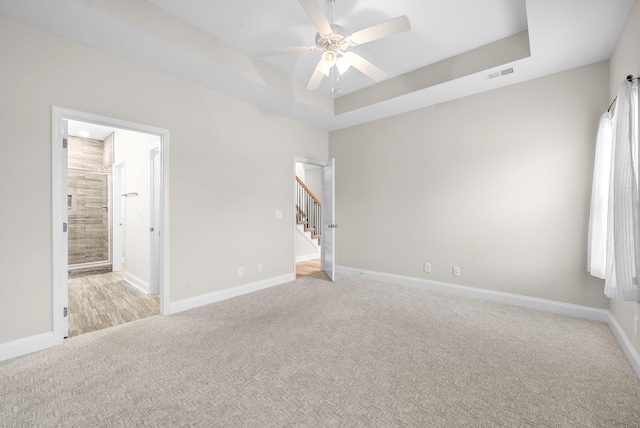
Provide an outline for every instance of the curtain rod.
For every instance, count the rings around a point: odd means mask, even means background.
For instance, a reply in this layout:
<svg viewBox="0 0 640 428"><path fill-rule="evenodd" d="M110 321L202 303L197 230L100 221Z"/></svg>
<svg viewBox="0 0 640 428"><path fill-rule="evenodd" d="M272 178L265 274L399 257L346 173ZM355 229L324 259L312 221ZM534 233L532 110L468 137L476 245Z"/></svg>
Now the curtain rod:
<svg viewBox="0 0 640 428"><path fill-rule="evenodd" d="M640 77L635 77L632 75L628 75L626 78L626 80L630 82L634 80L640 79ZM611 112L610 111L617 99L617 95L612 102L607 110L607 112Z"/></svg>

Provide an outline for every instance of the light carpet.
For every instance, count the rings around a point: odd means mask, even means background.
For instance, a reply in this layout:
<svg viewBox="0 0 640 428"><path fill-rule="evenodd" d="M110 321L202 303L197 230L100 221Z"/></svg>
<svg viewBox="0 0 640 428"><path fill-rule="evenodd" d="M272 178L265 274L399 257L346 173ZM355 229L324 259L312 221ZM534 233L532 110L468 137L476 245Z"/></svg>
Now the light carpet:
<svg viewBox="0 0 640 428"><path fill-rule="evenodd" d="M0 425L5 426L125 426L232 426L255 427L305 426L515 427L640 427L640 382L605 324L499 304L378 282L355 276L340 276L335 283L311 277L167 317L156 316L69 339L61 346L0 363Z"/></svg>

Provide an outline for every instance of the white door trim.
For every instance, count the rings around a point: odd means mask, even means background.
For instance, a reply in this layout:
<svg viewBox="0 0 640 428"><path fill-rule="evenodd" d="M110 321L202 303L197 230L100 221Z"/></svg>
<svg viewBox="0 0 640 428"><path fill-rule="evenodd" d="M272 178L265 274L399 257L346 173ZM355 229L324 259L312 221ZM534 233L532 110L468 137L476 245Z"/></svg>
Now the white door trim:
<svg viewBox="0 0 640 428"><path fill-rule="evenodd" d="M54 345L62 344L65 334L63 313L66 302L68 256L66 252L67 236L62 227L67 214L66 193L67 178L66 157L62 146L62 142L64 120L75 120L160 136L162 206L160 216L161 229L164 233L160 236L161 258L161 267L160 314L164 315L169 313L169 202L169 131L164 129L55 106L52 106L52 184L53 257L53 297L52 301L53 309L53 327Z"/></svg>
<svg viewBox="0 0 640 428"><path fill-rule="evenodd" d="M63 146L63 140L67 139L68 124L61 115L52 125L52 196L53 204L52 219L53 225L52 280L53 284L52 297L53 310L52 315L52 324L54 345L60 344L68 334L68 314L66 309L68 301L68 241L67 237L68 221L68 203L67 199L68 187L68 168L66 150Z"/></svg>
<svg viewBox="0 0 640 428"><path fill-rule="evenodd" d="M158 265L161 265L160 261L162 252L159 239L163 233L159 219L161 212L158 212L162 197L161 193L156 201L156 187L155 182L157 171L155 170L154 157L156 153L160 156L161 152L160 144L155 143L148 146L148 158L149 166L148 170L149 196L149 221L150 227L149 244L149 266L150 270L149 275L149 294L156 294L160 292L162 282L162 278L158 276Z"/></svg>

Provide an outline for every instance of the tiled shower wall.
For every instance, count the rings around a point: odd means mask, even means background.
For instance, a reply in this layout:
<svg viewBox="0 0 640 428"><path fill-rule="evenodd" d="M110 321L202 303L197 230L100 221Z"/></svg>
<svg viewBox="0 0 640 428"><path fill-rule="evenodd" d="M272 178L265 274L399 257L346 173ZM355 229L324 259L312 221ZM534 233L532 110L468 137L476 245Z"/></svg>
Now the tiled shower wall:
<svg viewBox="0 0 640 428"><path fill-rule="evenodd" d="M113 156L113 134L103 141L69 136L68 141L68 198L69 230L68 234L69 250L69 266L84 263L108 261L110 253L109 236L110 231L109 218L109 200L111 168Z"/></svg>

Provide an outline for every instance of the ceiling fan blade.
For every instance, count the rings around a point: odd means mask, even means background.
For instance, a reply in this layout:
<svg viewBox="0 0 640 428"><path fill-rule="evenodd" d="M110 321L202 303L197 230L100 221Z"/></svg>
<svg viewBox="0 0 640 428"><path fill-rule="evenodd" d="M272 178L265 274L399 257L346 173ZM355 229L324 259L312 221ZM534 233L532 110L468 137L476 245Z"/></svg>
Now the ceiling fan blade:
<svg viewBox="0 0 640 428"><path fill-rule="evenodd" d="M385 78L386 74L387 73L382 70L356 53L350 51L344 55L344 59L352 66L373 80L379 82Z"/></svg>
<svg viewBox="0 0 640 428"><path fill-rule="evenodd" d="M283 48L264 50L257 51L256 54L259 57L279 55L297 53L309 52L317 48L310 46L299 46L297 47L293 47Z"/></svg>
<svg viewBox="0 0 640 428"><path fill-rule="evenodd" d="M321 36L328 37L333 33L330 24L327 19L322 8L317 0L299 0L300 5L301 5L317 30Z"/></svg>
<svg viewBox="0 0 640 428"><path fill-rule="evenodd" d="M356 32L347 38L349 44L353 46L365 43L410 30L411 26L410 22L407 16L403 15Z"/></svg>
<svg viewBox="0 0 640 428"><path fill-rule="evenodd" d="M324 74L323 70L324 64L322 58L318 63L308 83L307 88L309 90L314 90L318 88L323 78Z"/></svg>

